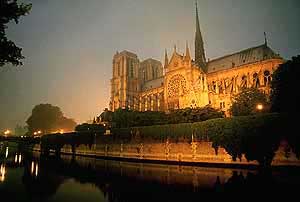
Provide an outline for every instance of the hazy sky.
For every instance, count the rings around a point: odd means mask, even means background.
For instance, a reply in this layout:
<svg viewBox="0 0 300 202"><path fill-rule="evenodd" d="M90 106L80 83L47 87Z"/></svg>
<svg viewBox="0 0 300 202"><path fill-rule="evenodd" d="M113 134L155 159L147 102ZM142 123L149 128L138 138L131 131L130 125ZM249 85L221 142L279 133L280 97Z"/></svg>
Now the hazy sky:
<svg viewBox="0 0 300 202"><path fill-rule="evenodd" d="M83 122L99 114L104 108L108 106L113 53L126 49L137 53L140 60L152 57L162 61L165 47L170 53L175 43L180 53L184 51L185 42L188 41L191 46L191 51L194 51L195 14L195 0L31 0L33 7L31 13L27 16L22 18L19 24L9 24L8 37L22 47L25 58L23 67L13 68L6 67L0 71L0 130L8 127L13 129L16 124L24 125L34 106L41 103L48 103L59 106L67 117L73 118L78 122ZM270 47L287 59L300 53L300 0L198 0L200 24L205 46L207 58L211 59L264 43L263 32L266 31Z"/></svg>

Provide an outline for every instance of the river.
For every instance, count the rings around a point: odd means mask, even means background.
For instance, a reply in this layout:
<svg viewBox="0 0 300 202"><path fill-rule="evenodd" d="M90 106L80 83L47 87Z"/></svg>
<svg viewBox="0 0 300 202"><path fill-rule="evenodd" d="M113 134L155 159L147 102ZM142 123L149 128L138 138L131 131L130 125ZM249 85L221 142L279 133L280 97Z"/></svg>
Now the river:
<svg viewBox="0 0 300 202"><path fill-rule="evenodd" d="M284 168L265 171L240 169L216 168L137 163L112 161L83 157L62 156L60 159L53 156L47 157L40 157L39 153L23 152L2 145L0 155L0 193L1 199L9 199L9 201L46 201L51 202L70 201L75 202L79 201L90 202L96 201L119 202L152 201L199 201L207 196L211 198L218 196L225 195L261 196L261 194L268 196L279 194L288 197L296 196L300 183L300 173L298 168Z"/></svg>

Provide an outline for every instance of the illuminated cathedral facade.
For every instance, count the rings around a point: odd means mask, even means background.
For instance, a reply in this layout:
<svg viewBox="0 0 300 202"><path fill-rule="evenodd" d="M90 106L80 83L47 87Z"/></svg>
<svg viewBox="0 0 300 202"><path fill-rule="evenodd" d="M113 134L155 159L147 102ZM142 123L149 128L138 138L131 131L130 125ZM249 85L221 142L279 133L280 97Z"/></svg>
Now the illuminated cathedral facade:
<svg viewBox="0 0 300 202"><path fill-rule="evenodd" d="M195 44L195 59L191 58L189 47L186 44L186 49L184 54L180 54L175 47L171 57L169 59L166 51L163 65L159 60L151 59L140 61L137 55L127 51L117 52L113 57L113 68L111 84L110 110L114 111L119 108L127 108L139 111L169 111L175 109L203 107L207 105L220 109L227 113L232 103L232 97L244 87L256 87L266 94L270 94L270 87L271 75L278 66L283 63L283 59L268 46L266 38L264 44L211 60L206 60L205 52L199 22L197 4L196 7L196 21Z"/></svg>

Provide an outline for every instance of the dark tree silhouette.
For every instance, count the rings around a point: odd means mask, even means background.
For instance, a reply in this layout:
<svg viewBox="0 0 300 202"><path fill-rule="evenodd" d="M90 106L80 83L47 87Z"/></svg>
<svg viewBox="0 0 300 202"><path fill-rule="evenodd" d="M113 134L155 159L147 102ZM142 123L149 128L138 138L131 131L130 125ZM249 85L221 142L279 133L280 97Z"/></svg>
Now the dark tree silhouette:
<svg viewBox="0 0 300 202"><path fill-rule="evenodd" d="M281 124L283 130L282 132L289 143L294 153L300 158L300 139L298 123L299 122L296 117L299 115L300 109L298 105L298 93L300 85L299 86L300 65L300 55L291 58L293 59L289 60L279 66L273 75L271 86L272 90L271 97L271 104L272 102L271 110L274 112L279 112L285 121Z"/></svg>
<svg viewBox="0 0 300 202"><path fill-rule="evenodd" d="M276 112L285 113L290 113L294 114L295 112L299 112L298 101L296 98L297 97L297 93L299 89L300 61L300 54L296 57L292 57L292 60L288 60L288 61L282 64L277 68L272 77L271 88L272 88L271 99L272 107L272 111Z"/></svg>
<svg viewBox="0 0 300 202"><path fill-rule="evenodd" d="M19 18L24 15L28 14L31 9L32 5L30 4L26 4L22 3L18 5L17 0L1 0L0 3L0 67L10 63L11 64L16 66L18 65L22 65L21 59L25 59L21 52L22 48L16 46L15 43L7 38L5 31L8 27L7 25L10 21L14 20L16 24L17 23L19 22Z"/></svg>
<svg viewBox="0 0 300 202"><path fill-rule="evenodd" d="M76 123L74 120L64 117L62 112L60 108L56 106L52 106L51 104L41 104L37 105L33 108L31 116L28 118L26 122L28 125L29 134L33 134L36 131L41 130L44 134L56 131L60 129L62 129L65 131L73 131L76 125Z"/></svg>

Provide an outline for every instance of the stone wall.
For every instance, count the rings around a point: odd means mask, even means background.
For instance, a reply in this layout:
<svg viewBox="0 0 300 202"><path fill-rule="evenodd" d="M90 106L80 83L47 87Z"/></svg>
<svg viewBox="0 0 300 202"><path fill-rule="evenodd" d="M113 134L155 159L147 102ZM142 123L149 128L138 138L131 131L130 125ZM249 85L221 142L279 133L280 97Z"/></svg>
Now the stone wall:
<svg viewBox="0 0 300 202"><path fill-rule="evenodd" d="M200 141L202 142L194 142L190 143L186 142L170 143L171 142L159 143L134 143L134 142L126 144L101 144L93 145L90 149L88 146L82 145L76 148L76 154L89 156L106 157L111 157L129 159L158 160L160 161L185 162L213 163L232 164L237 164L258 165L258 161L250 161L248 162L244 156L236 161L232 160L231 156L227 153L225 149L220 147L216 153L215 149L212 146L212 142ZM300 161L296 157L289 147L286 142L282 142L273 160L272 165L293 165L300 166ZM69 145L60 150L64 153L72 153L71 146ZM35 150L39 150L39 146L35 146Z"/></svg>

